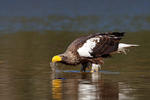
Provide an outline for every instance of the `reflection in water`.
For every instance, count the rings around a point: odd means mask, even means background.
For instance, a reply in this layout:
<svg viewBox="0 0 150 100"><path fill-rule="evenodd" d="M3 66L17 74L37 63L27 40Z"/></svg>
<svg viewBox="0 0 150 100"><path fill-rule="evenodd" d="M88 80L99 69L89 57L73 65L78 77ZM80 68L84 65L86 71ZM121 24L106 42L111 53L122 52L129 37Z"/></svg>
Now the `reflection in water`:
<svg viewBox="0 0 150 100"><path fill-rule="evenodd" d="M81 100L95 100L100 99L99 94L99 90L101 90L97 87L99 87L99 84L96 84L100 81L98 80L101 79L101 76L98 75L98 73L92 73L91 76L92 74L91 80L92 81L90 81L83 79L82 80L79 84L79 89L78 87L79 95L78 99Z"/></svg>
<svg viewBox="0 0 150 100"><path fill-rule="evenodd" d="M133 93L132 92L135 90L133 89L128 85L122 82L117 83L119 84L119 91L120 89L119 96L119 100L134 100L136 98L133 96L127 96Z"/></svg>
<svg viewBox="0 0 150 100"><path fill-rule="evenodd" d="M93 100L106 99L111 97L111 99L116 100L118 99L118 84L114 83L109 83L106 81L105 83L105 80L102 80L101 73L92 73L91 76L92 76L90 81L88 83L85 81L83 79L81 83L80 81L79 88L79 100Z"/></svg>
<svg viewBox="0 0 150 100"><path fill-rule="evenodd" d="M80 76L80 77L73 79L64 79L66 80L60 79L53 79L52 84L52 91L53 99L61 100L65 99L66 100L105 100L109 99L113 100L117 100L132 99L132 100L135 99L135 98L127 94L131 92L132 92L132 88L131 88L124 83L122 82L116 82L109 80L103 79L102 77L102 73L98 72L96 73L76 73L81 75ZM68 75L66 74L73 76L72 73L63 73L65 78L65 74ZM57 74L59 74L58 72Z"/></svg>
<svg viewBox="0 0 150 100"><path fill-rule="evenodd" d="M62 80L58 79L54 79L56 80L52 80L52 84L53 88L52 86L52 94L53 92L52 96L54 100L55 99L61 100L62 98Z"/></svg>

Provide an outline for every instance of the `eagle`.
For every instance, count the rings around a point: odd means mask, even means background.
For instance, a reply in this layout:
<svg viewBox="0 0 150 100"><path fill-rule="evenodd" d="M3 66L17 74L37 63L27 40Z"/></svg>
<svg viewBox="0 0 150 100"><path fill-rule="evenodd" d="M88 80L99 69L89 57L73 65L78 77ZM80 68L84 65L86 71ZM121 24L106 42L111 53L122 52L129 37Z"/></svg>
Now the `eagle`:
<svg viewBox="0 0 150 100"><path fill-rule="evenodd" d="M81 72L85 72L87 67L91 66L91 72L93 72L97 71L102 67L100 66L104 63L103 60L105 58L107 58L112 56L112 54L118 53L122 53L126 54L126 52L127 48L131 47L140 46L138 45L133 44L119 43L119 42L122 38L124 36L125 32L104 32L102 33L97 33L84 36L78 38L73 41L68 47L64 53L56 55L57 56L52 57L52 64L58 63L62 63L68 65L76 65L80 64L82 65L81 70Z"/></svg>

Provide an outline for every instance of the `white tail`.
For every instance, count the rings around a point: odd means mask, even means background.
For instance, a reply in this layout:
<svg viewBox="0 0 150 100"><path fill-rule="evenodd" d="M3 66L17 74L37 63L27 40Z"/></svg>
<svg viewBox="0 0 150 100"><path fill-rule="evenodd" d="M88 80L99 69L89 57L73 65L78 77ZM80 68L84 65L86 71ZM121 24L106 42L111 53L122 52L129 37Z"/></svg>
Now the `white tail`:
<svg viewBox="0 0 150 100"><path fill-rule="evenodd" d="M118 53L122 53L126 54L126 52L127 48L132 47L136 47L140 45L132 44L119 43L118 49Z"/></svg>

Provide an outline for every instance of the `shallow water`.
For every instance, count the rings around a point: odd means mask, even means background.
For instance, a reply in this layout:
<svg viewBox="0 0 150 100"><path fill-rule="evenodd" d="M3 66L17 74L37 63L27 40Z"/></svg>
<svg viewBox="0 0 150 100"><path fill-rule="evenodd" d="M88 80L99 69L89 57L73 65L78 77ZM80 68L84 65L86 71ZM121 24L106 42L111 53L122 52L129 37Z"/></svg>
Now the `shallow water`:
<svg viewBox="0 0 150 100"><path fill-rule="evenodd" d="M149 38L150 36L149 31L133 32L128 32L122 42L138 44L142 46L136 48L132 48L127 55L114 55L112 58L106 59L101 71L97 73L91 73L88 71L84 73L79 72L81 66L69 66L58 64L56 73L52 73L49 63L52 56L63 52L70 42L83 34L71 32L53 31L33 32L29 32L22 31L11 34L4 34L0 35L0 98L3 100L101 100L148 100L150 97L149 92L150 94L150 52L150 42Z"/></svg>

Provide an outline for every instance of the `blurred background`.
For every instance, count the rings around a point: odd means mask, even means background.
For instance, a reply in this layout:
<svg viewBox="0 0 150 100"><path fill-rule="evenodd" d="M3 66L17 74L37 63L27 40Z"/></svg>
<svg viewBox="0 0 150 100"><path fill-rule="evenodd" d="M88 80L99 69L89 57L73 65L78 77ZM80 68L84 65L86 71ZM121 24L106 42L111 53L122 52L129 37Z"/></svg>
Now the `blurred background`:
<svg viewBox="0 0 150 100"><path fill-rule="evenodd" d="M132 32L144 30L149 30L150 22L150 13L149 9L150 1L148 0L131 0L133 1L126 0L122 1L118 0L111 1L99 0L90 1L92 0L81 0L83 1L75 0L62 0L64 1L56 0L29 0L31 1L25 0L2 0L0 4L0 31L3 33L22 31L43 31L47 30L68 31L82 31L86 32L93 31L132 31Z"/></svg>
<svg viewBox="0 0 150 100"><path fill-rule="evenodd" d="M150 96L150 52L149 54L150 48L150 0L1 0L0 3L0 99L5 100L77 100L100 100L98 99L107 100L149 100ZM139 44L141 47L134 48L126 55L116 55L109 59L106 59L101 71L98 73L80 73L80 66L74 66L58 65L57 73L52 73L49 63L52 56L64 52L68 45L76 38L85 35L98 32L108 32L113 31L127 32L125 36L120 42Z"/></svg>

